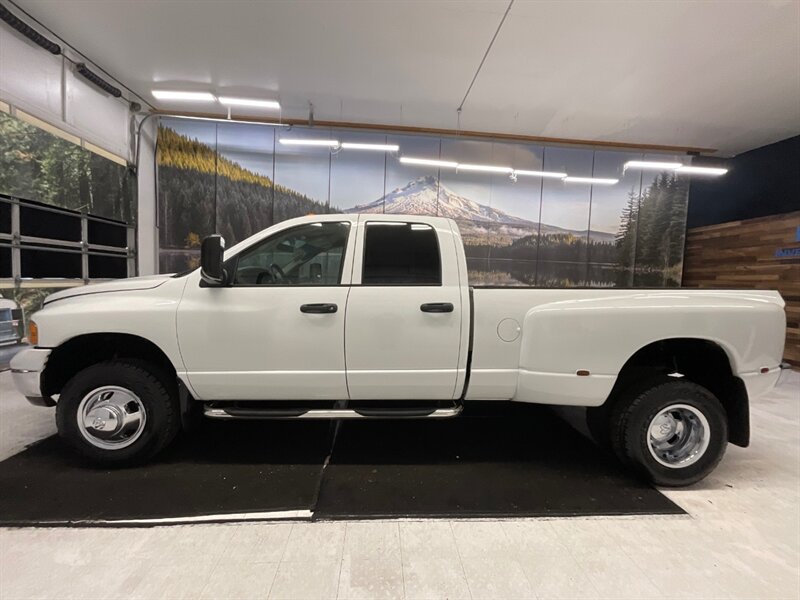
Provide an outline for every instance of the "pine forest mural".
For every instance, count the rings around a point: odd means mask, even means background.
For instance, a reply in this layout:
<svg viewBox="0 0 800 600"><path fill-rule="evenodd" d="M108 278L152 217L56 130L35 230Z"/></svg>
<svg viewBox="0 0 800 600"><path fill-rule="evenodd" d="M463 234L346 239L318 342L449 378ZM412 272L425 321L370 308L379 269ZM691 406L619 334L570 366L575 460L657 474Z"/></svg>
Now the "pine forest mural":
<svg viewBox="0 0 800 600"><path fill-rule="evenodd" d="M131 223L135 221L136 208L135 199L135 178L126 167L91 152L69 141L65 140L5 113L0 112L0 193L24 199L37 201L68 209L83 210L92 214Z"/></svg>
<svg viewBox="0 0 800 600"><path fill-rule="evenodd" d="M7 113L0 112L0 194L33 201L131 223L136 222L136 179L134 174L125 166L94 153ZM39 309L45 297L58 288L23 288L14 283L9 287L0 285L0 297L15 300L24 311L26 324L32 313ZM0 253L0 257L11 259L9 254ZM0 251L9 246L0 242Z"/></svg>
<svg viewBox="0 0 800 600"><path fill-rule="evenodd" d="M626 160L666 160L664 155L551 147L424 136L387 135L320 128L275 128L259 125L215 123L164 118L160 126L157 153L161 272L171 272L197 266L202 237L218 231L230 246L275 223L301 215L343 212L437 215L457 220L467 251L471 285L526 286L659 287L680 285L689 181L666 172L623 170ZM558 180L519 176L514 182L505 174L466 172L400 163L397 153L361 152L280 144L282 138L336 138L361 142L398 144L405 155L438 158L464 163L509 165L517 169L561 171L577 175L619 178L614 186L568 184Z"/></svg>

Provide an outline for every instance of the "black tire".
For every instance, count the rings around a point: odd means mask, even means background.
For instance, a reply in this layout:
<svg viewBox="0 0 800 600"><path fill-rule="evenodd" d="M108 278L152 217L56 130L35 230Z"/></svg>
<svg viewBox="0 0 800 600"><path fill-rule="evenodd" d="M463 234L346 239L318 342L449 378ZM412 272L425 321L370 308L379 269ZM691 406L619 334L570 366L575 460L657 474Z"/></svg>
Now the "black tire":
<svg viewBox="0 0 800 600"><path fill-rule="evenodd" d="M639 471L649 480L657 485L673 487L690 485L699 481L708 475L722 459L728 443L727 415L721 403L709 390L697 384L682 380L667 380L643 391L628 402L620 402L613 412L612 439L618 452L623 452L625 461ZM704 452L693 462L681 467L665 466L654 457L650 449L649 429L652 421L663 409L676 404L686 405L701 413L708 423L708 444Z"/></svg>
<svg viewBox="0 0 800 600"><path fill-rule="evenodd" d="M648 373L632 381L619 390L599 408L604 409L605 427L605 435L604 439L607 445L620 462L626 465L630 465L630 461L625 448L625 434L628 416L627 409L639 396L652 389L666 383L670 383L676 381L664 375Z"/></svg>
<svg viewBox="0 0 800 600"><path fill-rule="evenodd" d="M155 366L143 361L131 360L111 360L93 365L77 373L63 388L56 407L56 422L59 435L82 455L93 462L107 466L128 466L145 462L162 450L174 439L180 428L180 416L174 387L163 373ZM136 394L144 407L146 415L144 427L139 436L131 445L116 449L107 449L98 447L89 442L80 431L78 410L81 402L85 396L94 390L107 385L121 386Z"/></svg>

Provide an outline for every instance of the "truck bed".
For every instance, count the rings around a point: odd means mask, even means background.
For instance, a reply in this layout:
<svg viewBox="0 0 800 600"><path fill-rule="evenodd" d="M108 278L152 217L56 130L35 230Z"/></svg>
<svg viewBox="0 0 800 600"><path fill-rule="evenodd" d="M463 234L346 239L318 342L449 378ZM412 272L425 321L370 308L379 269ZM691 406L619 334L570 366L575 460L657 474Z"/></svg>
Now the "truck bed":
<svg viewBox="0 0 800 600"><path fill-rule="evenodd" d="M656 290L610 289L474 288L473 293L473 350L467 400L511 400L549 404L597 406L605 401L625 363L639 350L660 340L682 338L709 340L719 345L729 357L734 373L744 381L752 397L773 385L778 376L785 324L784 301L775 291L660 289Z"/></svg>

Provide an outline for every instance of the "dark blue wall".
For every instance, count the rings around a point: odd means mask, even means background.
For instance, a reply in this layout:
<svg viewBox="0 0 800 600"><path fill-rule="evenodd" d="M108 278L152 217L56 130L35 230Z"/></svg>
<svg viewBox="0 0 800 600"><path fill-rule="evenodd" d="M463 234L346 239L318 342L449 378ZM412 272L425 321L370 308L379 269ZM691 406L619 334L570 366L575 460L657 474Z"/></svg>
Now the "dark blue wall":
<svg viewBox="0 0 800 600"><path fill-rule="evenodd" d="M729 172L722 177L706 179L693 178L690 188L687 224L689 228L777 214L800 210L800 135L738 155L729 161Z"/></svg>

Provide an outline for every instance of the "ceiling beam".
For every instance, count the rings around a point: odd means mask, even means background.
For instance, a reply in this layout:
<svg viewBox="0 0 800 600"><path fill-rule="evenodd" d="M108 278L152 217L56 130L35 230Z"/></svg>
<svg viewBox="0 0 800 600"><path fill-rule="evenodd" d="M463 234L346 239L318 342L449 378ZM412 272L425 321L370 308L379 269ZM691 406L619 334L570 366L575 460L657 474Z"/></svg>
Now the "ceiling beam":
<svg viewBox="0 0 800 600"><path fill-rule="evenodd" d="M469 138L563 146L572 146L588 148L603 148L621 150L633 150L662 152L678 154L694 154L707 155L716 153L717 149L700 147L590 140L550 137L503 133L394 125L322 120L314 119L314 127L330 127L388 133L455 136ZM172 111L154 111L158 115L206 118L225 120L225 116L212 113L178 112ZM235 120L257 123L275 123L276 119L236 116ZM303 119L280 119L280 123L288 125L309 126L308 120Z"/></svg>

